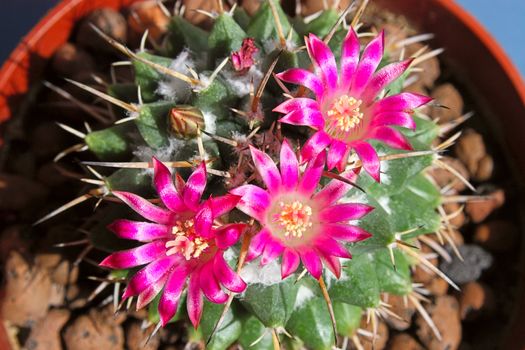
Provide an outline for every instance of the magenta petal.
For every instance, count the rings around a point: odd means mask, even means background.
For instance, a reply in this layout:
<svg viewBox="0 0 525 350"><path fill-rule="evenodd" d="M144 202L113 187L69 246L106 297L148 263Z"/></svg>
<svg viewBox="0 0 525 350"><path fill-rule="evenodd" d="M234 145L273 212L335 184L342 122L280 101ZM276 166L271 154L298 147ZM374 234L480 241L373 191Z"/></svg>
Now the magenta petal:
<svg viewBox="0 0 525 350"><path fill-rule="evenodd" d="M212 226L214 218L212 209L207 201L203 206L198 212L195 217L194 223L195 227L195 232L200 236L209 239L212 235Z"/></svg>
<svg viewBox="0 0 525 350"><path fill-rule="evenodd" d="M321 177L323 172L326 158L325 153L320 153L315 159L309 162L302 176L298 187L298 191L309 198L314 192L319 183Z"/></svg>
<svg viewBox="0 0 525 350"><path fill-rule="evenodd" d="M383 31L366 46L353 78L351 87L350 94L354 96L359 96L366 87L372 75L378 66L383 56L384 38L384 33Z"/></svg>
<svg viewBox="0 0 525 350"><path fill-rule="evenodd" d="M281 186L281 177L277 168L274 162L269 155L266 154L251 146L250 145L250 149L253 161L261 177L268 189L269 193L274 193L278 192Z"/></svg>
<svg viewBox="0 0 525 350"><path fill-rule="evenodd" d="M300 256L303 264L307 270L315 279L319 279L322 274L322 263L320 258L317 252L310 248L302 247L299 251Z"/></svg>
<svg viewBox="0 0 525 350"><path fill-rule="evenodd" d="M326 254L323 252L319 252L322 258L326 265L329 269L336 277L338 279L340 278L341 274L341 265L340 258L338 257Z"/></svg>
<svg viewBox="0 0 525 350"><path fill-rule="evenodd" d="M354 142L352 145L363 165L363 167L367 173L369 173L375 181L380 182L380 161L376 151L369 143L360 141L358 142Z"/></svg>
<svg viewBox="0 0 525 350"><path fill-rule="evenodd" d="M331 138L326 132L322 131L318 131L305 143L302 149L301 153L302 161L308 161L316 158L319 154L325 150L327 146L331 144Z"/></svg>
<svg viewBox="0 0 525 350"><path fill-rule="evenodd" d="M300 97L295 97L297 98L292 98L285 101L278 106L273 109L273 111L278 113L287 114L296 110L299 110L307 108L310 109L319 110L320 108L319 103L315 100L310 98Z"/></svg>
<svg viewBox="0 0 525 350"><path fill-rule="evenodd" d="M339 140L333 140L330 146L328 153L327 162L327 166L328 170L331 170L338 165L342 163L341 162L346 156L348 152L348 148L349 148L347 144Z"/></svg>
<svg viewBox="0 0 525 350"><path fill-rule="evenodd" d="M375 115L369 127L386 126L393 125L402 127L414 130L416 129L416 124L413 118L410 113L404 112L389 112L385 112Z"/></svg>
<svg viewBox="0 0 525 350"><path fill-rule="evenodd" d="M309 53L312 60L319 69L323 78L324 84L332 90L337 89L338 79L338 75L336 62L333 54L328 45L321 40L316 36L314 34L310 34L308 40L307 48L309 48Z"/></svg>
<svg viewBox="0 0 525 350"><path fill-rule="evenodd" d="M228 295L222 290L218 282L213 269L214 264L212 260L202 267L200 273L199 281L200 287L207 298L211 301L218 304L224 303L228 299Z"/></svg>
<svg viewBox="0 0 525 350"><path fill-rule="evenodd" d="M233 271L224 259L221 253L215 256L214 267L214 271L217 278L220 283L226 288L231 291L235 293L239 293L243 292L246 288L246 284L237 273Z"/></svg>
<svg viewBox="0 0 525 350"><path fill-rule="evenodd" d="M124 269L138 266L146 264L164 255L165 251L165 240L159 240L150 243L144 244L138 247L127 250L116 252L110 255L101 262L100 266L116 269Z"/></svg>
<svg viewBox="0 0 525 350"><path fill-rule="evenodd" d="M340 85L343 91L348 91L351 82L359 61L360 45L358 37L353 28L354 27L350 27L346 37L342 45L341 58L341 80Z"/></svg>
<svg viewBox="0 0 525 350"><path fill-rule="evenodd" d="M359 203L344 203L342 204L337 204L327 208L321 210L320 215L320 219L322 222L333 223L339 222L359 219L364 216L371 212L374 208L368 205Z"/></svg>
<svg viewBox="0 0 525 350"><path fill-rule="evenodd" d="M327 236L323 236L325 237L320 238L315 241L315 246L318 251L322 252L327 255L350 259L351 256L347 249L339 243L334 239Z"/></svg>
<svg viewBox="0 0 525 350"><path fill-rule="evenodd" d="M197 329L199 325L201 319L203 308L203 298L200 287L199 279L200 271L197 270L191 275L188 287L187 300L187 311L191 322L195 329Z"/></svg>
<svg viewBox="0 0 525 350"><path fill-rule="evenodd" d="M172 211L179 212L186 210L186 206L184 204L180 195L176 190L169 170L164 164L154 157L153 158L154 172L154 176L153 181L156 189L162 201L168 209Z"/></svg>
<svg viewBox="0 0 525 350"><path fill-rule="evenodd" d="M291 190L296 188L298 180L299 174L299 165L298 160L288 141L285 139L281 145L280 158L280 171L282 179L282 183L283 187L287 190Z"/></svg>
<svg viewBox="0 0 525 350"><path fill-rule="evenodd" d="M369 138L378 140L384 143L390 147L395 149L408 150L412 150L412 147L406 137L400 132L389 127L384 126L382 127L375 127L369 135Z"/></svg>
<svg viewBox="0 0 525 350"><path fill-rule="evenodd" d="M285 249L282 256L281 269L281 273L282 279L284 279L296 271L300 263L300 259L299 254L292 249L286 248L288 249Z"/></svg>
<svg viewBox="0 0 525 350"><path fill-rule="evenodd" d="M325 123L324 118L320 110L316 109L305 108L291 112L280 119L279 118L279 122L292 125L304 126L308 126L312 127L316 129L322 129Z"/></svg>
<svg viewBox="0 0 525 350"><path fill-rule="evenodd" d="M370 233L361 228L357 226L341 224L325 224L323 227L323 232L332 237L338 240L349 242L356 242L364 240L372 236Z"/></svg>
<svg viewBox="0 0 525 350"><path fill-rule="evenodd" d="M125 203L135 211L143 217L149 220L162 224L169 225L173 223L177 217L176 213L170 211L159 207L151 203L145 199L139 196L132 193L127 192L113 191L113 195L114 195Z"/></svg>
<svg viewBox="0 0 525 350"><path fill-rule="evenodd" d="M184 265L184 267L176 268L170 275L163 292L159 302L158 309L159 315L163 327L173 318L177 311L178 305L184 286L187 276L187 269Z"/></svg>
<svg viewBox="0 0 525 350"><path fill-rule="evenodd" d="M373 105L372 109L372 113L377 114L388 111L403 111L411 113L414 109L419 107L433 100L431 97L426 96L414 93L407 92L403 92L398 94L386 97L380 100Z"/></svg>
<svg viewBox="0 0 525 350"><path fill-rule="evenodd" d="M136 308L137 310L141 309L150 303L158 294L164 286L168 277L169 273L166 274L138 295L137 300Z"/></svg>
<svg viewBox="0 0 525 350"><path fill-rule="evenodd" d="M375 73L370 81L367 86L363 94L362 98L366 101L370 101L374 99L385 87L394 81L402 75L408 68L414 59L412 58L399 62L392 63L384 67Z"/></svg>
<svg viewBox="0 0 525 350"><path fill-rule="evenodd" d="M203 161L197 168L190 176L187 181L185 185L183 194L184 202L188 207L194 210L198 208L200 200L204 191L206 184L206 166Z"/></svg>
<svg viewBox="0 0 525 350"><path fill-rule="evenodd" d="M227 194L222 196L217 197L213 197L209 199L213 212L214 218L217 218L229 212L236 207L241 198L241 196L231 194Z"/></svg>
<svg viewBox="0 0 525 350"><path fill-rule="evenodd" d="M259 187L254 185L245 185L240 187L239 187L232 190L231 193L235 195L241 196L241 200L238 202L237 207L238 209L262 223L265 221L265 217L266 211L270 204L270 195L266 191Z"/></svg>
<svg viewBox="0 0 525 350"><path fill-rule="evenodd" d="M322 206L328 206L336 202L348 192L352 187L351 185L345 182L335 179L326 184L323 189L315 194L313 198L318 203ZM354 183L357 179L357 174L353 169L344 173L340 174L343 177Z"/></svg>
<svg viewBox="0 0 525 350"><path fill-rule="evenodd" d="M171 231L170 226L150 223L119 219L108 225L108 229L115 233L120 238L146 242L165 237L170 235Z"/></svg>
<svg viewBox="0 0 525 350"><path fill-rule="evenodd" d="M215 239L218 249L226 249L237 242L242 232L246 229L247 225L243 223L236 223L234 224L224 225L220 227L215 230Z"/></svg>
<svg viewBox="0 0 525 350"><path fill-rule="evenodd" d="M261 261L261 265L265 265L274 260L281 255L284 249L284 247L278 240L274 239L268 239L268 240L263 251Z"/></svg>
<svg viewBox="0 0 525 350"><path fill-rule="evenodd" d="M311 72L304 69L298 68L292 68L275 75L281 80L287 82L304 86L312 91L319 98L323 97L324 92L324 88L322 83L320 79L316 75Z"/></svg>
<svg viewBox="0 0 525 350"><path fill-rule="evenodd" d="M268 241L271 240L271 234L268 229L262 229L261 231L252 237L249 248L247 256L247 261L251 261L261 255Z"/></svg>
<svg viewBox="0 0 525 350"><path fill-rule="evenodd" d="M177 260L172 256L160 258L150 263L145 267L139 271L132 277L128 283L127 287L124 292L123 297L125 299L131 296L139 294L161 278L162 278L165 273L176 264Z"/></svg>

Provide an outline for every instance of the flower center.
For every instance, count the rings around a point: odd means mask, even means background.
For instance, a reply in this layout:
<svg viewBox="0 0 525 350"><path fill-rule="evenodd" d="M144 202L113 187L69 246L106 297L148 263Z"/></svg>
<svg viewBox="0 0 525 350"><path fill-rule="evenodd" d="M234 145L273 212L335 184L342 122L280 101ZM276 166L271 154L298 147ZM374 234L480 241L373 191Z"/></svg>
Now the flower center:
<svg viewBox="0 0 525 350"><path fill-rule="evenodd" d="M194 221L190 219L185 221L177 221L172 230L172 234L176 237L172 240L166 242L165 247L169 248L165 254L168 256L178 253L184 256L186 260L199 257L203 251L207 249L209 245L206 240L196 235L194 225Z"/></svg>
<svg viewBox="0 0 525 350"><path fill-rule="evenodd" d="M327 117L327 131L334 136L344 136L358 127L361 123L363 119L363 113L359 110L362 103L361 100L347 95L343 95L334 101L326 113Z"/></svg>
<svg viewBox="0 0 525 350"><path fill-rule="evenodd" d="M275 216L275 220L279 226L281 226L285 231L285 237L302 237L308 228L312 227L311 217L312 215L312 208L296 200L290 203L279 202L280 210Z"/></svg>

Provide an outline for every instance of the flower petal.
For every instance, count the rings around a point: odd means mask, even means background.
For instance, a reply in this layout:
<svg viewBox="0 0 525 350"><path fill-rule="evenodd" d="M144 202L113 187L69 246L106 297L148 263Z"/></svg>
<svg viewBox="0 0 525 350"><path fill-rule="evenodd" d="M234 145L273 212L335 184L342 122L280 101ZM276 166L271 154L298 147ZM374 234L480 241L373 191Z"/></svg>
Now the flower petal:
<svg viewBox="0 0 525 350"><path fill-rule="evenodd" d="M149 220L162 224L169 225L173 223L177 216L176 213L170 211L159 207L151 203L147 200L139 196L132 193L126 192L114 191L111 193L128 205L132 209L143 217Z"/></svg>
<svg viewBox="0 0 525 350"><path fill-rule="evenodd" d="M318 98L322 97L324 93L324 89L323 84L317 76L311 72L301 68L292 68L275 75L277 76L277 78L286 82L301 85L311 90Z"/></svg>
<svg viewBox="0 0 525 350"><path fill-rule="evenodd" d="M179 212L186 210L186 207L180 195L177 191L172 180L171 174L168 168L161 162L157 158L153 157L154 173L153 181L158 194L165 206L172 211Z"/></svg>
<svg viewBox="0 0 525 350"><path fill-rule="evenodd" d="M261 255L266 245L271 239L271 232L267 229L262 229L261 231L253 236L251 240L246 260L250 261L256 258Z"/></svg>
<svg viewBox="0 0 525 350"><path fill-rule="evenodd" d="M292 149L288 141L285 138L281 146L280 157L280 171L282 179L282 184L285 190L290 190L295 189L297 185L299 174L299 165L297 157L295 153Z"/></svg>
<svg viewBox="0 0 525 350"><path fill-rule="evenodd" d="M338 201L342 197L353 187L349 184L340 180L334 179L327 184L323 189L315 194L313 198L322 207L331 205ZM339 175L343 177L354 183L357 179L357 173L353 170L351 170Z"/></svg>
<svg viewBox="0 0 525 350"><path fill-rule="evenodd" d="M358 141L353 143L352 145L363 165L363 167L367 173L369 173L376 182L380 182L380 161L376 151L369 143L365 142Z"/></svg>
<svg viewBox="0 0 525 350"><path fill-rule="evenodd" d="M187 181L185 185L183 195L184 203L190 208L194 210L198 208L200 200L204 191L206 184L206 166L203 161L197 168L190 176Z"/></svg>
<svg viewBox="0 0 525 350"><path fill-rule="evenodd" d="M305 143L302 149L301 153L302 161L308 161L316 158L319 153L323 152L326 148L331 142L331 138L326 132L322 131L318 131Z"/></svg>
<svg viewBox="0 0 525 350"><path fill-rule="evenodd" d="M304 108L289 113L283 117L279 119L279 122L288 124L292 125L303 126L308 126L312 127L316 129L322 129L325 123L324 118L322 114L319 109Z"/></svg>
<svg viewBox="0 0 525 350"><path fill-rule="evenodd" d="M310 98L300 97L288 99L272 110L278 113L287 114L296 110L299 110L307 108L316 110L320 109L319 103L315 100Z"/></svg>
<svg viewBox="0 0 525 350"><path fill-rule="evenodd" d="M281 273L282 279L284 279L296 271L300 263L300 259L299 254L292 249L286 248L283 253L282 257L281 268Z"/></svg>
<svg viewBox="0 0 525 350"><path fill-rule="evenodd" d="M216 218L220 217L225 214L229 212L236 207L238 203L241 199L241 196L230 194L226 194L226 195L215 197L209 199L210 204L213 211L213 217Z"/></svg>
<svg viewBox="0 0 525 350"><path fill-rule="evenodd" d="M417 129L416 128L416 124L411 114L404 112L395 112L391 111L389 112L385 112L375 115L369 127L385 126L394 125L399 126L413 130Z"/></svg>
<svg viewBox="0 0 525 350"><path fill-rule="evenodd" d="M195 329L197 329L199 325L201 319L203 308L203 297L201 292L199 280L200 271L198 270L193 272L190 278L187 295L187 311L191 322Z"/></svg>
<svg viewBox="0 0 525 350"><path fill-rule="evenodd" d="M335 256L328 255L323 252L319 252L323 261L324 261L329 270L334 274L337 279L339 279L341 275L341 265L340 258Z"/></svg>
<svg viewBox="0 0 525 350"><path fill-rule="evenodd" d="M354 27L350 27L346 37L342 44L341 59L341 70L340 85L343 91L348 91L351 82L358 64L359 60L360 49L360 45L358 37L353 28Z"/></svg>
<svg viewBox="0 0 525 350"><path fill-rule="evenodd" d="M177 311L178 305L185 283L188 273L187 267L183 266L180 266L171 273L167 282L159 302L158 309L159 314L162 326L164 326L173 318Z"/></svg>
<svg viewBox="0 0 525 350"><path fill-rule="evenodd" d="M332 237L338 240L349 242L356 242L364 240L372 236L371 234L358 226L342 224L325 224L323 227L323 232Z"/></svg>
<svg viewBox="0 0 525 350"><path fill-rule="evenodd" d="M214 273L213 267L214 265L212 260L202 267L200 273L199 281L200 287L207 298L211 301L218 304L224 303L228 298L228 296L221 288Z"/></svg>
<svg viewBox="0 0 525 350"><path fill-rule="evenodd" d="M371 212L374 208L368 205L359 203L345 203L341 204L337 204L327 208L320 210L320 220L323 222L334 223L339 222L359 219L364 216Z"/></svg>
<svg viewBox="0 0 525 350"><path fill-rule="evenodd" d="M277 168L277 167L271 157L263 152L260 151L252 146L250 146L251 153L254 164L268 189L269 193L275 193L279 191L281 184L281 177Z"/></svg>
<svg viewBox="0 0 525 350"><path fill-rule="evenodd" d="M308 48L309 54L314 64L317 66L321 73L322 79L326 87L334 91L337 87L338 81L338 74L336 62L333 54L328 45L313 34L310 34L308 39L305 40Z"/></svg>
<svg viewBox="0 0 525 350"><path fill-rule="evenodd" d="M339 243L334 239L328 236L324 236L317 239L314 244L317 250L327 255L332 256L349 259L351 256L347 249Z"/></svg>
<svg viewBox="0 0 525 350"><path fill-rule="evenodd" d="M373 129L369 135L369 138L378 140L384 143L390 147L395 149L408 150L412 150L412 147L409 142L407 138L400 132L389 127L377 127Z"/></svg>
<svg viewBox="0 0 525 350"><path fill-rule="evenodd" d="M171 231L170 226L163 225L146 222L142 222L120 219L119 219L108 225L108 229L115 233L120 238L134 240L142 242L146 242L165 237L170 235Z"/></svg>
<svg viewBox="0 0 525 350"><path fill-rule="evenodd" d="M101 262L100 266L108 267L114 269L124 269L138 266L146 264L164 255L166 249L164 240L158 240L153 242L144 244L138 247L127 250L116 252L110 255Z"/></svg>
<svg viewBox="0 0 525 350"><path fill-rule="evenodd" d="M372 107L371 113L376 114L388 111L403 111L411 113L414 109L419 107L433 100L431 97L426 96L414 93L407 92L403 92L398 94L386 97L376 102Z"/></svg>
<svg viewBox="0 0 525 350"><path fill-rule="evenodd" d="M383 56L384 44L384 31L383 31L370 42L365 48L362 56L360 60L351 84L350 94L354 96L359 96L366 87L372 75L378 66Z"/></svg>
<svg viewBox="0 0 525 350"><path fill-rule="evenodd" d="M261 265L265 265L274 260L281 255L284 249L284 246L276 239L268 239L263 252L262 255L261 261Z"/></svg>
<svg viewBox="0 0 525 350"><path fill-rule="evenodd" d="M215 230L215 238L216 244L219 249L226 249L237 242L240 236L243 232L246 229L247 225L243 223L236 223L234 224L224 225Z"/></svg>
<svg viewBox="0 0 525 350"><path fill-rule="evenodd" d="M168 278L169 274L168 272L162 276L159 280L154 283L145 290L138 295L137 300L136 308L137 310L141 309L151 302L157 296L164 286Z"/></svg>
<svg viewBox="0 0 525 350"><path fill-rule="evenodd" d="M197 213L195 217L194 223L195 227L195 232L200 236L209 239L212 235L212 226L214 218L212 209L208 200Z"/></svg>
<svg viewBox="0 0 525 350"><path fill-rule="evenodd" d="M374 99L385 87L394 81L402 75L408 68L412 62L413 58L408 59L400 62L396 62L389 64L378 71L374 74L367 86L363 94L362 98L366 101L370 101Z"/></svg>
<svg viewBox="0 0 525 350"><path fill-rule="evenodd" d="M319 279L322 274L322 263L320 258L317 252L310 248L306 247L302 247L299 250L299 254L301 258L303 264L307 270L315 279Z"/></svg>
<svg viewBox="0 0 525 350"><path fill-rule="evenodd" d="M348 154L349 147L346 143L339 140L334 139L331 144L328 153L327 162L327 166L328 170L332 170L335 167L346 162L343 162Z"/></svg>
<svg viewBox="0 0 525 350"><path fill-rule="evenodd" d="M302 176L298 187L298 191L309 198L314 192L319 183L321 177L324 169L326 154L321 152L315 159L310 161L307 166Z"/></svg>
<svg viewBox="0 0 525 350"><path fill-rule="evenodd" d="M239 210L252 217L262 223L265 221L265 215L268 208L270 204L270 196L268 192L257 186L253 185L245 185L234 189L230 192L235 195L241 196L241 200L238 202L237 207Z"/></svg>
<svg viewBox="0 0 525 350"><path fill-rule="evenodd" d="M216 254L214 261L214 271L216 276L218 280L224 287L233 292L238 293L243 292L246 288L246 284L238 274L234 272L224 259L222 254Z"/></svg>
<svg viewBox="0 0 525 350"><path fill-rule="evenodd" d="M130 279L126 288L123 294L123 299L126 299L131 296L138 295L161 278L172 267L177 264L177 259L173 256L160 258L150 263L145 267L139 271Z"/></svg>

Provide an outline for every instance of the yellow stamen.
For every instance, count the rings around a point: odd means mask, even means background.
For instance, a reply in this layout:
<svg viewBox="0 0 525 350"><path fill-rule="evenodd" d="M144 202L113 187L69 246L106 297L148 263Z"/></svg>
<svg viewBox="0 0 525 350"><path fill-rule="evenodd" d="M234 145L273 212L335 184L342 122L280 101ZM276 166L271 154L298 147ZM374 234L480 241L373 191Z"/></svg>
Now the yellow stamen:
<svg viewBox="0 0 525 350"><path fill-rule="evenodd" d="M172 234L176 236L175 239L166 242L165 247L170 249L166 250L166 255L169 256L178 253L182 254L186 260L199 257L203 251L207 249L209 245L203 238L196 236L193 220L187 220L183 222L179 221L178 220L172 229Z"/></svg>
<svg viewBox="0 0 525 350"><path fill-rule="evenodd" d="M285 229L285 236L302 237L306 230L312 226L310 219L312 215L312 208L298 201L294 201L290 203L279 202L281 210L277 215L276 220L279 225Z"/></svg>
<svg viewBox="0 0 525 350"><path fill-rule="evenodd" d="M360 124L363 118L363 113L359 111L362 101L353 97L347 95L343 95L336 100L331 106L331 108L327 112L327 116L332 120L331 126L338 129L338 131L347 133Z"/></svg>

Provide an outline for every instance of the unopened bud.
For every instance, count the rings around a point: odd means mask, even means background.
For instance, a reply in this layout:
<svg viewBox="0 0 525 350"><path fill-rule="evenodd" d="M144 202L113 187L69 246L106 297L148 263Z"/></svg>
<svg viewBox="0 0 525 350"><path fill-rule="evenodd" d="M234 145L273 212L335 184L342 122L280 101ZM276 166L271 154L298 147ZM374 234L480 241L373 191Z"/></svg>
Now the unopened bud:
<svg viewBox="0 0 525 350"><path fill-rule="evenodd" d="M198 130L203 130L205 126L204 118L202 113L199 109L192 106L181 105L174 108L172 108L169 114L169 122L170 130L175 136L183 138L191 138L197 136Z"/></svg>

